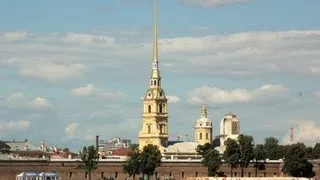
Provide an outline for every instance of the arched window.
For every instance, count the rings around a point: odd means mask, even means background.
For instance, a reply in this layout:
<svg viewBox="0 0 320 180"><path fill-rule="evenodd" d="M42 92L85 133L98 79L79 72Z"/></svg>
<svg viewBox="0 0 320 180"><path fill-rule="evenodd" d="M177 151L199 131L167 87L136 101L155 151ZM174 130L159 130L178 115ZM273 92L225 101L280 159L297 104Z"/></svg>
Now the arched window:
<svg viewBox="0 0 320 180"><path fill-rule="evenodd" d="M156 80L154 80L154 85L156 85Z"/></svg>
<svg viewBox="0 0 320 180"><path fill-rule="evenodd" d="M163 113L164 112L166 112L165 105L166 104L162 104Z"/></svg>
<svg viewBox="0 0 320 180"><path fill-rule="evenodd" d="M199 139L202 140L202 133L200 133Z"/></svg>
<svg viewBox="0 0 320 180"><path fill-rule="evenodd" d="M159 112L162 113L163 109L162 104L159 104Z"/></svg>
<svg viewBox="0 0 320 180"><path fill-rule="evenodd" d="M151 105L148 105L148 113L151 113Z"/></svg>

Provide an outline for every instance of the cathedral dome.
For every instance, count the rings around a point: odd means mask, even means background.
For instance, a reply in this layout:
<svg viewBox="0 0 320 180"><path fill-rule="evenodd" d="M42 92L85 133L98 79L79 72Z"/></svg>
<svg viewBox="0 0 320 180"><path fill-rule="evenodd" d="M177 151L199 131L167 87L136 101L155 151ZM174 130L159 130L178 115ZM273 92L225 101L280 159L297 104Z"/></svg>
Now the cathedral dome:
<svg viewBox="0 0 320 180"><path fill-rule="evenodd" d="M195 128L212 128L212 121L208 119L207 114L207 109L205 105L203 105L201 109L201 115L200 119L197 120L195 124Z"/></svg>

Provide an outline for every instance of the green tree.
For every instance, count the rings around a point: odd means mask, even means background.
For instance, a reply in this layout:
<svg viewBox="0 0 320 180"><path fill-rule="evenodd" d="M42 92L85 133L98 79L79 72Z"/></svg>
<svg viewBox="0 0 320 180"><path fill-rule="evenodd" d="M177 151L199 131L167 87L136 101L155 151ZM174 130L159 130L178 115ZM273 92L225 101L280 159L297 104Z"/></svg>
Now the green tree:
<svg viewBox="0 0 320 180"><path fill-rule="evenodd" d="M257 144L254 149L254 159L255 165L254 163L255 171L255 177L257 177L258 171L259 170L263 170L265 169L266 157L266 153L263 145L261 144Z"/></svg>
<svg viewBox="0 0 320 180"><path fill-rule="evenodd" d="M11 152L10 151L10 146L5 143L4 141L0 141L0 153L4 153L2 154L7 153Z"/></svg>
<svg viewBox="0 0 320 180"><path fill-rule="evenodd" d="M203 157L204 157L208 150L209 152L210 148L211 150L212 148L211 144L207 143L203 145L198 145L196 150L198 154L199 154Z"/></svg>
<svg viewBox="0 0 320 180"><path fill-rule="evenodd" d="M91 180L91 174L92 170L98 169L96 168L98 167L99 155L97 150L94 146L90 146L88 147L84 146L82 151L80 151L80 157L81 161L78 162L78 168L84 169L88 171L89 176L89 180Z"/></svg>
<svg viewBox="0 0 320 180"><path fill-rule="evenodd" d="M217 170L218 170L222 163L220 155L218 151L212 148L208 150L204 156L202 161L204 165L208 168L208 176L215 176L217 174Z"/></svg>
<svg viewBox="0 0 320 180"><path fill-rule="evenodd" d="M141 165L140 160L141 162L140 158L140 154L138 150L135 151L129 154L129 158L123 168L124 172L128 173L131 178L132 175L134 180L135 179L135 175L140 173L140 167Z"/></svg>
<svg viewBox="0 0 320 180"><path fill-rule="evenodd" d="M266 155L267 159L273 160L277 160L282 158L282 154L284 153L281 153L279 143L278 145L279 140L273 137L267 137L269 138L265 138L264 149L265 147Z"/></svg>
<svg viewBox="0 0 320 180"><path fill-rule="evenodd" d="M251 159L252 161L254 157L254 141L252 136L248 135L242 135L242 134L238 137L238 141L240 148L239 164L241 168L241 177L243 177L244 169L248 167L250 163Z"/></svg>
<svg viewBox="0 0 320 180"><path fill-rule="evenodd" d="M314 147L313 148L312 155L313 159L320 159L320 143L316 143Z"/></svg>
<svg viewBox="0 0 320 180"><path fill-rule="evenodd" d="M141 153L140 154L140 166L139 171L144 175L142 176L147 175L149 180L150 175L153 175L155 171L155 169L161 165L161 160L162 156L158 146L153 145L149 144L149 145L143 147L143 149Z"/></svg>
<svg viewBox="0 0 320 180"><path fill-rule="evenodd" d="M139 144L132 144L131 143L130 148L135 151L136 150L139 148Z"/></svg>
<svg viewBox="0 0 320 180"><path fill-rule="evenodd" d="M240 147L236 140L231 139L227 139L225 142L226 148L225 152L224 150L223 158L225 161L225 162L229 164L231 168L231 178L233 175L233 168L237 168L239 164L240 154Z"/></svg>
<svg viewBox="0 0 320 180"><path fill-rule="evenodd" d="M306 178L312 177L314 176L314 172L312 170L313 165L309 162L308 161L307 157L306 148L304 144L302 143L298 143L296 144L292 144L289 149L287 154L285 155L284 162L283 171L289 175L291 176L298 177L308 177Z"/></svg>
<svg viewBox="0 0 320 180"><path fill-rule="evenodd" d="M212 142L212 147L215 148L220 146L220 138L216 137Z"/></svg>

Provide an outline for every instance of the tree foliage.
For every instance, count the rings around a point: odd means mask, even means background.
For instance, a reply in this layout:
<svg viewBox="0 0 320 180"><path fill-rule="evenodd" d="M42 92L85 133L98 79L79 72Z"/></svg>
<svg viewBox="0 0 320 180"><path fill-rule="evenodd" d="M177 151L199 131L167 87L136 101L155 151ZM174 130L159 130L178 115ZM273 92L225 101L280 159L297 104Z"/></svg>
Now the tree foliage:
<svg viewBox="0 0 320 180"><path fill-rule="evenodd" d="M10 146L5 143L6 142L0 141L0 153L9 153L10 151Z"/></svg>
<svg viewBox="0 0 320 180"><path fill-rule="evenodd" d="M147 145L146 147L145 145L140 155L141 164L140 165L140 169L141 173L148 175L153 175L157 166L158 168L161 164L161 160L162 156L158 146L152 145Z"/></svg>
<svg viewBox="0 0 320 180"><path fill-rule="evenodd" d="M269 138L265 138L264 149L265 147L266 155L267 159L274 160L278 160L282 158L282 155L280 147L278 143L279 143L279 140L273 137L267 137Z"/></svg>
<svg viewBox="0 0 320 180"><path fill-rule="evenodd" d="M242 178L243 176L243 169L248 167L250 163L251 159L252 161L254 157L254 141L252 136L246 135L242 135L242 134L238 137L239 149L240 149L239 154L240 152L239 159L239 164L242 169L241 174Z"/></svg>
<svg viewBox="0 0 320 180"><path fill-rule="evenodd" d="M89 180L91 180L91 171L97 169L98 166L99 156L97 149L93 146L89 146L89 147L84 146L82 151L79 153L81 161L79 162L78 163L78 168L84 169L88 171L89 173Z"/></svg>
<svg viewBox="0 0 320 180"><path fill-rule="evenodd" d="M312 170L313 165L309 162L308 163L306 148L304 144L302 143L298 143L296 144L292 144L288 150L288 152L285 156L284 161L283 171L289 175L296 177L312 177L314 176L314 172Z"/></svg>
<svg viewBox="0 0 320 180"><path fill-rule="evenodd" d="M314 147L313 146L312 157L314 159L320 159L320 143L316 143Z"/></svg>
<svg viewBox="0 0 320 180"><path fill-rule="evenodd" d="M218 173L218 169L219 169L222 163L220 155L218 151L212 148L205 153L205 154L202 161L204 165L208 168L208 176L214 176Z"/></svg>
<svg viewBox="0 0 320 180"><path fill-rule="evenodd" d="M140 173L140 155L139 151L135 151L130 154L129 153L129 158L123 168L124 172L129 174L130 177Z"/></svg>
<svg viewBox="0 0 320 180"><path fill-rule="evenodd" d="M226 149L224 152L223 157L224 161L229 164L231 168L231 176L233 173L233 168L237 168L239 164L240 154L240 147L236 140L231 139L227 139L226 143L225 141Z"/></svg>
<svg viewBox="0 0 320 180"><path fill-rule="evenodd" d="M257 144L254 149L254 159L255 175L257 178L257 174L258 170L263 170L265 169L266 157L266 153L263 145L261 144Z"/></svg>
<svg viewBox="0 0 320 180"><path fill-rule="evenodd" d="M139 152L137 148L133 153L131 153L129 158L126 164L124 165L123 170L131 176L135 176L137 174L141 173L149 176L154 174L156 168L160 166L161 164L161 160L162 156L160 151L158 147L154 145L148 145L143 148L142 152Z"/></svg>

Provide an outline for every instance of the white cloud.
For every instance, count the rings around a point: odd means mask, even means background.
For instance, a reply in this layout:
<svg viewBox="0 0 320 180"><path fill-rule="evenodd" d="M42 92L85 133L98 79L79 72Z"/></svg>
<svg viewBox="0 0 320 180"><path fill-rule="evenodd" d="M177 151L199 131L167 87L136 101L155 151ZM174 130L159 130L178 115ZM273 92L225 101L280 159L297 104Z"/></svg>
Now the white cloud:
<svg viewBox="0 0 320 180"><path fill-rule="evenodd" d="M71 90L71 94L75 96L86 96L97 97L101 97L109 99L115 99L119 98L121 99L125 97L125 94L121 92L109 92L102 89L98 88L91 84L87 84L86 86L81 87Z"/></svg>
<svg viewBox="0 0 320 180"><path fill-rule="evenodd" d="M200 88L197 88L191 91L188 95L188 97L187 102L193 104L202 104L207 102L208 103L212 102L213 103L224 103L243 102L247 102L263 98L263 99L268 98L270 98L274 96L281 96L286 90L286 88L281 85L277 85L267 84L269 85L264 85L256 89L251 90L245 89L238 89L226 90L215 87L212 87L204 86Z"/></svg>
<svg viewBox="0 0 320 180"><path fill-rule="evenodd" d="M53 107L53 106L50 101L46 99L41 97L38 97L36 98L28 104L30 104L30 106L37 108L49 108Z"/></svg>
<svg viewBox="0 0 320 180"><path fill-rule="evenodd" d="M242 75L249 75L282 73L319 75L320 62L317 60L320 55L320 30L307 31L284 31L272 32L266 31L246 32L223 35L210 34L199 36L190 36L159 39L161 58L159 63L176 73L191 74L207 74ZM136 31L134 33L118 29L114 31L87 33L50 33L44 34L22 33L20 40L14 43L4 40L4 34L0 40L0 48L2 52L0 56L0 66L6 66L17 69L21 76L56 81L80 77L85 73L90 74L94 70L99 73L119 73L122 77L131 73L130 69L137 69L145 66L146 58L150 57L152 49L151 32L143 33Z"/></svg>
<svg viewBox="0 0 320 180"><path fill-rule="evenodd" d="M81 64L71 64L67 65L51 63L44 62L46 63L34 63L30 64L26 63L22 63L19 68L19 71L22 76L30 77L39 78L47 80L54 81L68 79L76 77L81 76L86 68L87 67Z"/></svg>
<svg viewBox="0 0 320 180"><path fill-rule="evenodd" d="M41 109L45 109L52 108L53 106L49 100L42 97L37 97L34 99L30 101L26 98L22 92L13 92L15 93L11 93L8 97L5 98L4 102L3 102L5 106L12 108L30 108Z"/></svg>
<svg viewBox="0 0 320 180"><path fill-rule="evenodd" d="M242 3L250 1L248 0L180 0L178 1L182 1L187 4L194 4L201 5L203 7L213 7L232 4L238 3Z"/></svg>
<svg viewBox="0 0 320 180"><path fill-rule="evenodd" d="M302 142L306 144L312 144L316 143L320 141L320 127L315 121L307 120L301 120L303 121L298 121L296 122L296 126L297 127L293 128L293 143L300 142ZM287 134L283 139L283 143L286 144L290 144L291 142L290 137L291 133L289 130Z"/></svg>
<svg viewBox="0 0 320 180"><path fill-rule="evenodd" d="M69 124L66 128L65 126L65 133L68 138L73 138L79 135L79 133L78 124L74 123Z"/></svg>
<svg viewBox="0 0 320 180"><path fill-rule="evenodd" d="M24 130L25 130L29 128L30 122L30 121L23 120L21 121L1 121L0 119L0 132L19 131Z"/></svg>
<svg viewBox="0 0 320 180"><path fill-rule="evenodd" d="M0 32L0 41L3 40L9 41L13 41L24 40L26 37L27 33L25 32L6 32L2 34Z"/></svg>
<svg viewBox="0 0 320 180"><path fill-rule="evenodd" d="M180 98L176 96L167 96L169 104L170 103L176 103L180 101Z"/></svg>

